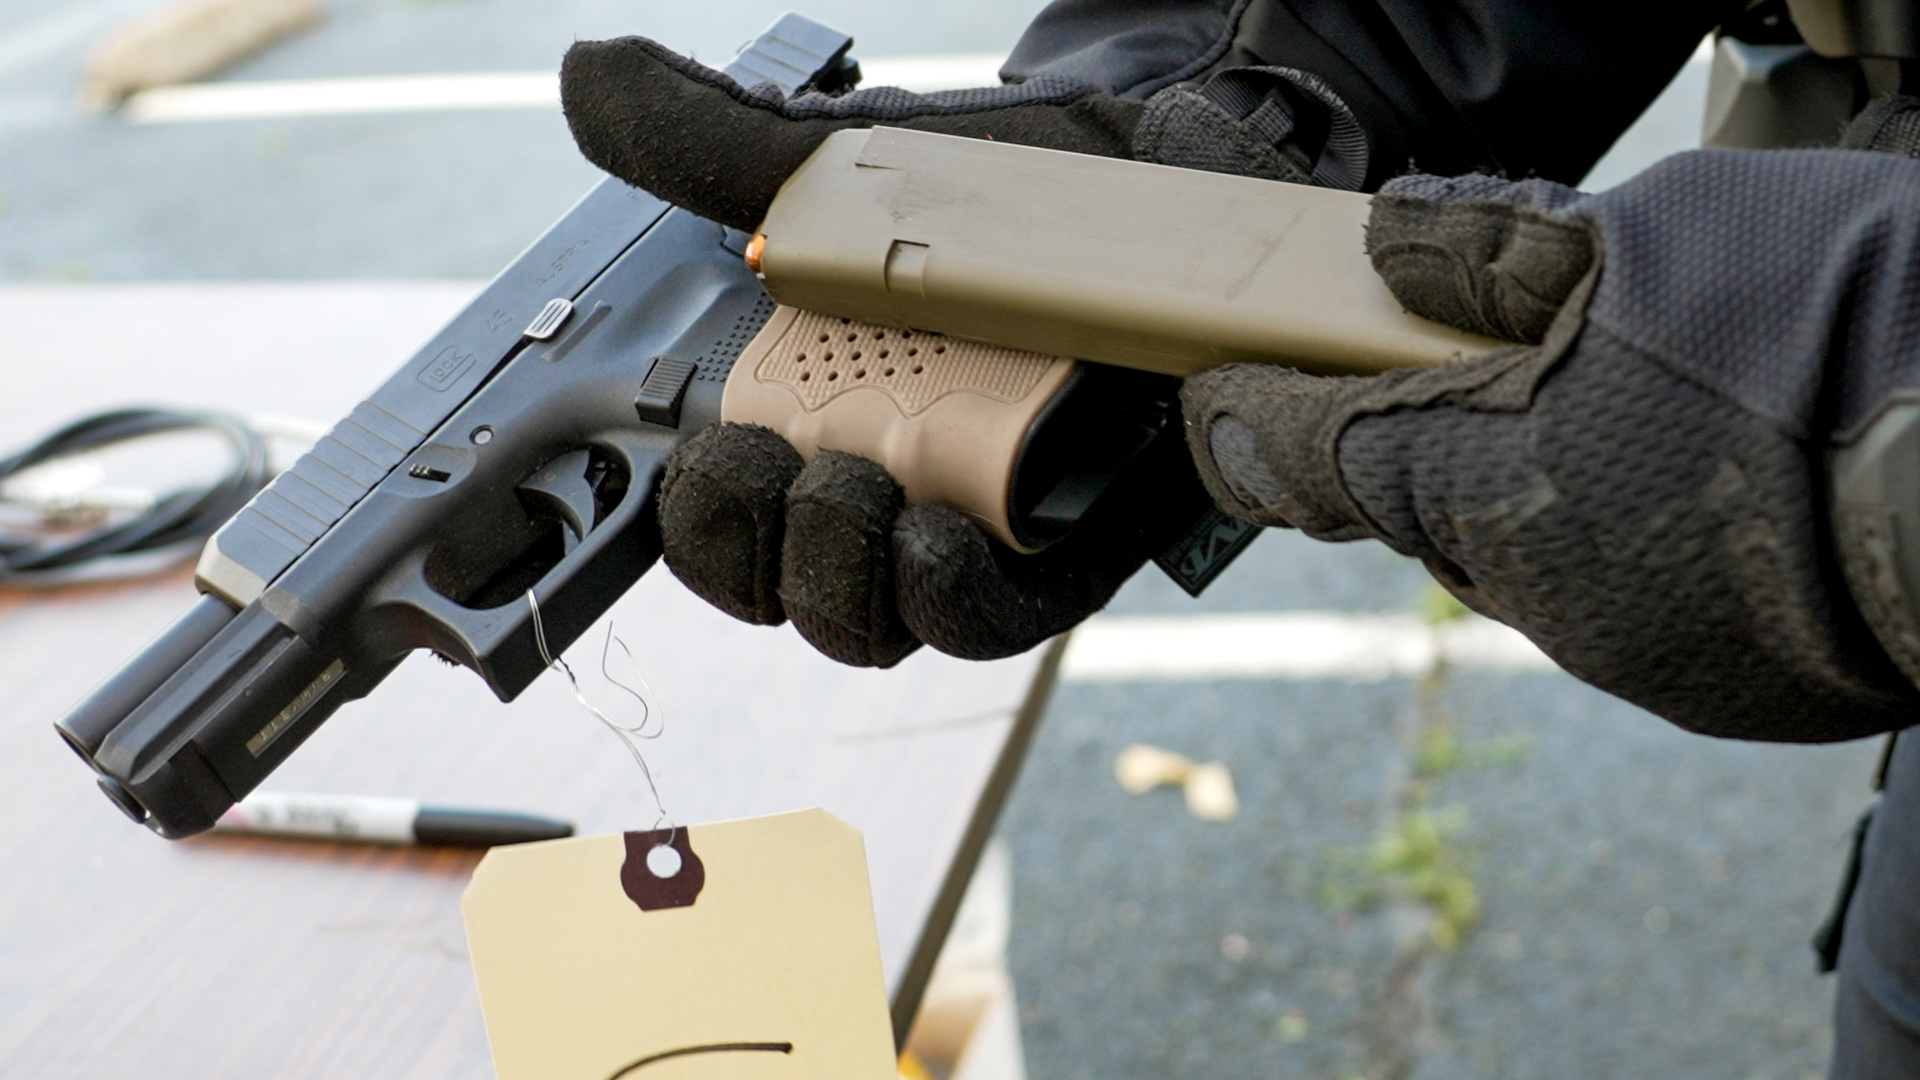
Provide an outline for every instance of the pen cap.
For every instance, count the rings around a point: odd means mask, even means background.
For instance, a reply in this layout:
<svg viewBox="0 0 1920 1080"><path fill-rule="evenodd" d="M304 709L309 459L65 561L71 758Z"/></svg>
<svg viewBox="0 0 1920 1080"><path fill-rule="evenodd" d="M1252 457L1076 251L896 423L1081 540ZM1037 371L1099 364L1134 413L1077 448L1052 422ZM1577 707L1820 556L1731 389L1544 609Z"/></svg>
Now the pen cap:
<svg viewBox="0 0 1920 1080"><path fill-rule="evenodd" d="M566 838L575 834L572 823L521 814L471 810L455 810L426 807L421 809L413 824L414 841L420 845L484 848Z"/></svg>

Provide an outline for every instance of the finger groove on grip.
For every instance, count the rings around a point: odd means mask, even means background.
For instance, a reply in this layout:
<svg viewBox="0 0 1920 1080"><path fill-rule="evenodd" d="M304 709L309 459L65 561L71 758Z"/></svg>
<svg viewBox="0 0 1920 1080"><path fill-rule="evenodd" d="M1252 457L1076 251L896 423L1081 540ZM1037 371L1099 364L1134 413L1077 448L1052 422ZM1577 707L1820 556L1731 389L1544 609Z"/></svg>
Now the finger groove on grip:
<svg viewBox="0 0 1920 1080"><path fill-rule="evenodd" d="M781 307L745 350L727 382L721 414L728 419L761 423L777 431L809 458L823 449L851 453L877 462L903 484L909 501L941 503L965 511L1005 543L1018 547L1027 534L1015 524L1011 499L1015 466L1033 428L1075 371L1070 360Z"/></svg>
<svg viewBox="0 0 1920 1080"><path fill-rule="evenodd" d="M701 431L669 459L661 489L659 515L664 559L674 574L698 596L736 618L756 624L777 625L787 618L778 592L787 492L804 467L800 456L779 434L758 425L724 424Z"/></svg>
<svg viewBox="0 0 1920 1080"><path fill-rule="evenodd" d="M890 667L920 646L895 609L890 546L893 523L905 503L900 485L877 463L855 455L823 450L801 472L788 492L780 590L786 611L803 637L818 650L839 662L862 667Z"/></svg>
<svg viewBox="0 0 1920 1080"><path fill-rule="evenodd" d="M1410 312L1463 329L1511 341L1537 344L1594 260L1594 243L1591 232L1581 224L1553 219L1534 209L1493 201L1445 203L1382 193L1373 201L1367 236L1369 257L1393 293Z"/></svg>

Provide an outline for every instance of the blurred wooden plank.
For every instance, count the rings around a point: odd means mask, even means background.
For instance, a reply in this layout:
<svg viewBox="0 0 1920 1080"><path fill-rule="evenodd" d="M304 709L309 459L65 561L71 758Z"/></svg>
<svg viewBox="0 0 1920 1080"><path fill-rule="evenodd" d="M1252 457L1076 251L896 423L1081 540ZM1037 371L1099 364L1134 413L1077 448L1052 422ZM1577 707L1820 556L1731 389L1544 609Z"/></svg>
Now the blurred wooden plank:
<svg viewBox="0 0 1920 1080"><path fill-rule="evenodd" d="M467 1078L490 1073L456 902L475 859L467 854L217 837L170 844L126 823L48 726L193 599L184 571L154 581L0 593L0 1041L0 1076ZM751 628L710 610L659 571L646 577L609 615L665 712L666 734L646 745L669 807L681 822L709 821L821 805L865 832L888 983L898 995L927 965L1023 745L1015 720L1045 664L1043 653L982 665L921 652L889 672L855 671L819 659L790 629ZM9 366L14 392L0 400L0 446L17 445L82 412L140 401L218 407L334 420L470 296L470 285L32 287L0 289L0 319L15 330ZM278 789L409 796L447 804L511 808L572 818L585 833L650 826L653 812L631 758L548 677L510 706L495 702L471 673L415 657L370 699L344 709L273 778ZM611 705L618 693L596 683L604 625L568 654L596 699Z"/></svg>

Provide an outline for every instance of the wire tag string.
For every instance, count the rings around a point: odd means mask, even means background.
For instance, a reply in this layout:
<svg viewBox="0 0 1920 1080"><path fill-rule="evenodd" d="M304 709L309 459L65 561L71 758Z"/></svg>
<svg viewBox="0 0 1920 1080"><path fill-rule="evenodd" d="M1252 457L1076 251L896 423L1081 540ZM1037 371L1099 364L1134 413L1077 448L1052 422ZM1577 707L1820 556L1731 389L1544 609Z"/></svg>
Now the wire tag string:
<svg viewBox="0 0 1920 1080"><path fill-rule="evenodd" d="M673 843L678 828L665 807L655 777L642 752L640 742L657 738L665 731L664 715L654 722L654 711L649 700L652 693L624 641L614 636L613 625L609 622L601 656L601 674L610 683L633 697L641 705L640 721L631 725L621 724L610 717L588 699L575 674L563 659L552 654L547 643L538 601L530 588L526 594L536 646L544 664L564 676L577 703L618 738L626 748L641 771L658 814L652 830L657 831L664 826L673 830L664 844L669 846ZM637 690L615 677L608 668L612 646L617 645L626 656L628 664L646 693Z"/></svg>

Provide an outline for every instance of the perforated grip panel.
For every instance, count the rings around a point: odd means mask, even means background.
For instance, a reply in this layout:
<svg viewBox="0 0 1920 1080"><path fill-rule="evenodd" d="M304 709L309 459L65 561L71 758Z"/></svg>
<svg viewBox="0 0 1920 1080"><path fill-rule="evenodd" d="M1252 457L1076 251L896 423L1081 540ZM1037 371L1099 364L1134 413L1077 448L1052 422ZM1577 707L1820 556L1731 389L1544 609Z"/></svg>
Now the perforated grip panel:
<svg viewBox="0 0 1920 1080"><path fill-rule="evenodd" d="M1015 541L1009 520L1013 470L1028 431L1073 371L1074 361L780 307L742 354L727 382L722 407L723 420L764 425L780 433L808 459L822 449L860 454L880 463L901 482L909 501L944 504L964 512L1009 546L1030 551Z"/></svg>
<svg viewBox="0 0 1920 1080"><path fill-rule="evenodd" d="M791 327L770 344L757 369L757 378L789 386L800 398L804 409L818 410L836 396L856 387L872 387L886 392L907 415L917 415L950 393L965 390L1013 403L1026 397L1056 362L1056 358L952 339L936 334L876 326L809 312L795 312Z"/></svg>

